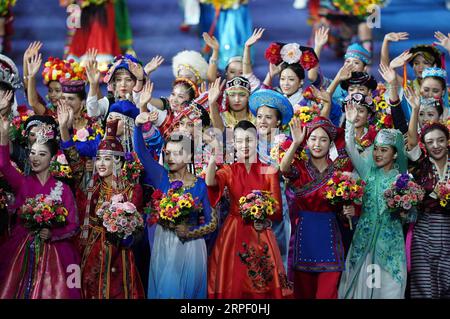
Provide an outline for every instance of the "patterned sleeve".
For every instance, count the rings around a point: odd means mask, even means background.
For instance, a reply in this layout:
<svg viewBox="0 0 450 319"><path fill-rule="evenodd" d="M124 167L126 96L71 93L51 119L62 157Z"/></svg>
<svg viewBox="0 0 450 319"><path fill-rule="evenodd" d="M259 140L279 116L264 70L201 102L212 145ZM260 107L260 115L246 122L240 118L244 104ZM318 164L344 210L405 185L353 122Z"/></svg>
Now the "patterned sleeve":
<svg viewBox="0 0 450 319"><path fill-rule="evenodd" d="M211 209L211 206L207 195L205 182L201 179L197 179L197 182L202 184L202 190L200 193L202 196L201 200L203 212L205 220L205 223L201 225L191 227L186 237L190 239L195 238L199 238L213 232L217 227L218 220L217 213L215 209Z"/></svg>

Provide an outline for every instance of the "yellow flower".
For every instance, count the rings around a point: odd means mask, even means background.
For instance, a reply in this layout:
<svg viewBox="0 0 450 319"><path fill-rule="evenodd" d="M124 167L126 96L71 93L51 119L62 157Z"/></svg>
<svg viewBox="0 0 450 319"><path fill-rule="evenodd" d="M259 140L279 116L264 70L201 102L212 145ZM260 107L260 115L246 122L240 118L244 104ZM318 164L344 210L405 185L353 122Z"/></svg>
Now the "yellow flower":
<svg viewBox="0 0 450 319"><path fill-rule="evenodd" d="M258 207L255 205L256 206L252 206L250 210L250 211L252 215L256 215L259 211Z"/></svg>
<svg viewBox="0 0 450 319"><path fill-rule="evenodd" d="M181 209L182 208L187 207L188 201L184 200L180 200L178 203Z"/></svg>
<svg viewBox="0 0 450 319"><path fill-rule="evenodd" d="M450 194L448 194L445 196L445 200L450 200Z"/></svg>
<svg viewBox="0 0 450 319"><path fill-rule="evenodd" d="M333 184L333 180L331 178L327 183L327 185L332 185Z"/></svg>
<svg viewBox="0 0 450 319"><path fill-rule="evenodd" d="M269 215L273 215L274 212L272 207L270 206L268 207L267 208L267 214Z"/></svg>
<svg viewBox="0 0 450 319"><path fill-rule="evenodd" d="M329 190L326 194L326 198L329 199L333 199L334 197L333 193L330 191Z"/></svg>
<svg viewBox="0 0 450 319"><path fill-rule="evenodd" d="M443 199L440 201L440 205L443 207L446 207L447 205L447 200Z"/></svg>
<svg viewBox="0 0 450 319"><path fill-rule="evenodd" d="M336 192L336 196L342 196L343 194L343 189L342 188L338 188Z"/></svg>
<svg viewBox="0 0 450 319"><path fill-rule="evenodd" d="M246 198L247 197L243 196L239 199L239 204L241 204L241 205L245 203L246 202Z"/></svg>

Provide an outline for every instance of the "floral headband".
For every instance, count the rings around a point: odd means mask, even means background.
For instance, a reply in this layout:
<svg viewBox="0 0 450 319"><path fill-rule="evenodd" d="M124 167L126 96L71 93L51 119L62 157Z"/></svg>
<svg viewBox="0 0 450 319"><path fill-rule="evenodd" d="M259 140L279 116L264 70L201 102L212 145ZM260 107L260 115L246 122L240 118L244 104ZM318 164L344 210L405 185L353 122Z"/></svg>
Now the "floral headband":
<svg viewBox="0 0 450 319"><path fill-rule="evenodd" d="M277 43L273 42L266 50L265 55L266 60L273 64L277 65L283 62L289 64L293 64L297 63L301 65L305 70L309 70L313 68L318 65L319 61L317 56L312 48L300 46L298 43L288 43L290 44Z"/></svg>

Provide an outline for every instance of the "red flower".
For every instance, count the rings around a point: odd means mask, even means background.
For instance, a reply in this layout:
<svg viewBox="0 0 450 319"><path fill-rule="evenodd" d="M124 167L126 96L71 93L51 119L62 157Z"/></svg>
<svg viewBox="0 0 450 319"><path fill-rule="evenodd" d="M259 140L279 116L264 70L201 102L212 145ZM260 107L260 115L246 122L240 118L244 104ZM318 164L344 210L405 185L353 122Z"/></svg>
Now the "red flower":
<svg viewBox="0 0 450 319"><path fill-rule="evenodd" d="M21 105L19 106L18 106L17 110L20 115L26 115L26 114L28 110L28 109L25 105Z"/></svg>
<svg viewBox="0 0 450 319"><path fill-rule="evenodd" d="M309 51L303 51L300 59L300 63L302 67L306 70L309 70L315 67L319 62L316 56L313 52Z"/></svg>
<svg viewBox="0 0 450 319"><path fill-rule="evenodd" d="M152 199L157 200L162 198L163 194L164 193L160 190L158 189L154 191L151 197Z"/></svg>
<svg viewBox="0 0 450 319"><path fill-rule="evenodd" d="M287 151L291 145L292 144L292 140L289 139L285 141L281 144L281 149L285 151Z"/></svg>
<svg viewBox="0 0 450 319"><path fill-rule="evenodd" d="M273 64L277 65L281 63L282 61L281 54L280 56L281 47L278 43L272 42L266 50L265 52L265 56L266 60Z"/></svg>

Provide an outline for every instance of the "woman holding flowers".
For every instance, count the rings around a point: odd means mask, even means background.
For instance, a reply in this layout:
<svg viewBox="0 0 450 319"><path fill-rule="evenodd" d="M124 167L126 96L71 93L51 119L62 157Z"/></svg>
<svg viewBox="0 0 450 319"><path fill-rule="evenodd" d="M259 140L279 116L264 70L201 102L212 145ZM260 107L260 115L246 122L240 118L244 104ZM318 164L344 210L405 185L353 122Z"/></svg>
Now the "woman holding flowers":
<svg viewBox="0 0 450 319"><path fill-rule="evenodd" d="M286 135L280 133L281 125L287 125L293 116L293 109L291 104L287 98L280 93L272 90L267 90L261 89L252 94L249 101L250 110L256 118L256 124L258 136L258 152L260 160L265 163L278 165L278 158L270 158L272 147L278 148L279 143L288 139ZM288 260L289 244L291 233L291 224L288 203L285 193L286 187L280 175L280 184L282 200L283 217L280 222L275 222L273 226L273 230L279 246L286 272L288 272Z"/></svg>
<svg viewBox="0 0 450 319"><path fill-rule="evenodd" d="M294 290L296 298L307 299L328 299L337 297L337 287L340 273L344 268L344 250L342 237L335 209L325 196L327 183L336 170L346 171L350 169L340 146L342 138L339 129L332 124L329 119L317 116L305 126L301 125L300 119L294 118L291 123L291 132L293 140L281 162L280 169L287 181L287 188L296 195L293 207L298 213L294 220L295 229L295 243L293 249ZM333 162L330 158L330 150L334 142L341 155ZM310 154L306 160L297 158L301 150L307 148ZM345 215L351 216L355 215L354 208L344 210Z"/></svg>
<svg viewBox="0 0 450 319"><path fill-rule="evenodd" d="M450 270L450 252L449 248L450 238L450 187L449 183L450 169L448 151L449 132L447 127L437 122L433 122L422 127L420 139L425 148L424 153L414 165L412 172L418 183L424 187L426 194L422 204L419 208L419 212L413 232L411 251L411 298L450 298L450 279L448 275ZM411 118L408 143L409 148L413 149L418 143L416 107Z"/></svg>
<svg viewBox="0 0 450 319"><path fill-rule="evenodd" d="M11 236L0 248L0 298L41 299L45 298L52 299L80 298L81 294L75 283L69 278L71 274L70 265L79 265L79 255L71 239L77 232L79 228L78 215L74 198L70 188L61 182L54 179L49 171L50 163L56 155L58 148L53 129L45 125L41 126L38 132L36 141L31 147L29 158L32 172L30 176L23 176L10 164L8 135L9 121L3 117L0 124L0 171L14 191L16 200L12 209L17 209L19 221L12 230Z"/></svg>
<svg viewBox="0 0 450 319"><path fill-rule="evenodd" d="M99 211L116 212L112 218L119 217L120 212L124 210L119 206L123 206L135 217L142 207L142 187L126 179L122 168L126 158L122 145L116 136L118 129L118 120L112 120L107 123L105 138L98 144L93 174L90 180L86 191L77 190L77 201L83 225L79 240L82 252L81 273L81 280L83 299L137 299L144 298L144 291L138 271L136 267L134 255L130 247L133 237L139 230L139 225L143 227L143 218L137 218L137 223L131 226L131 220L125 226L120 222L114 226L110 217L100 214ZM80 165L80 158L76 147L70 137L67 126L68 118L68 106L60 105L58 113L62 142L66 143L72 141L72 146L66 145L65 154L74 174L75 185L80 184L80 178L83 174L84 165ZM126 235L120 234L118 225L123 226ZM118 195L122 196L120 200L116 199ZM112 205L118 202L122 205ZM107 209L111 206L117 209Z"/></svg>
<svg viewBox="0 0 450 319"><path fill-rule="evenodd" d="M204 236L214 231L217 225L217 218L210 205L206 192L206 186L204 180L188 172L188 164L192 162L192 143L189 137L182 134L172 134L165 143L165 161L168 167L168 171L156 161L147 150L142 133L142 125L150 121L151 113L143 112L136 119L136 125L134 133L134 142L137 153L144 166L145 171L144 182L156 189L152 196L154 200L148 220L151 223L157 222L154 239L150 244L152 249L150 262L148 298L153 299L206 299L207 250Z"/></svg>
<svg viewBox="0 0 450 319"><path fill-rule="evenodd" d="M355 122L358 112L354 104L347 104L346 109L346 149L359 175L366 183L365 193L363 200L362 214L359 220L346 261L345 268L339 285L339 298L372 299L395 299L404 298L406 283L406 264L405 247L401 219L390 212L384 193L396 180L398 174L406 172L407 161L402 134L398 130L388 129L383 129L379 131L371 148L372 157L361 157L356 149L355 136Z"/></svg>
<svg viewBox="0 0 450 319"><path fill-rule="evenodd" d="M216 206L223 194L225 187L229 189L230 199L230 210L220 231L210 256L208 274L208 298L285 298L291 295L291 290L289 286L277 242L270 225L272 220L282 220L280 183L277 169L261 162L257 156L257 141L256 128L248 121L240 121L234 129L234 143L237 153L238 161L230 165L226 165L216 171L217 153L210 157L205 179L208 186L208 194L213 206Z"/></svg>

